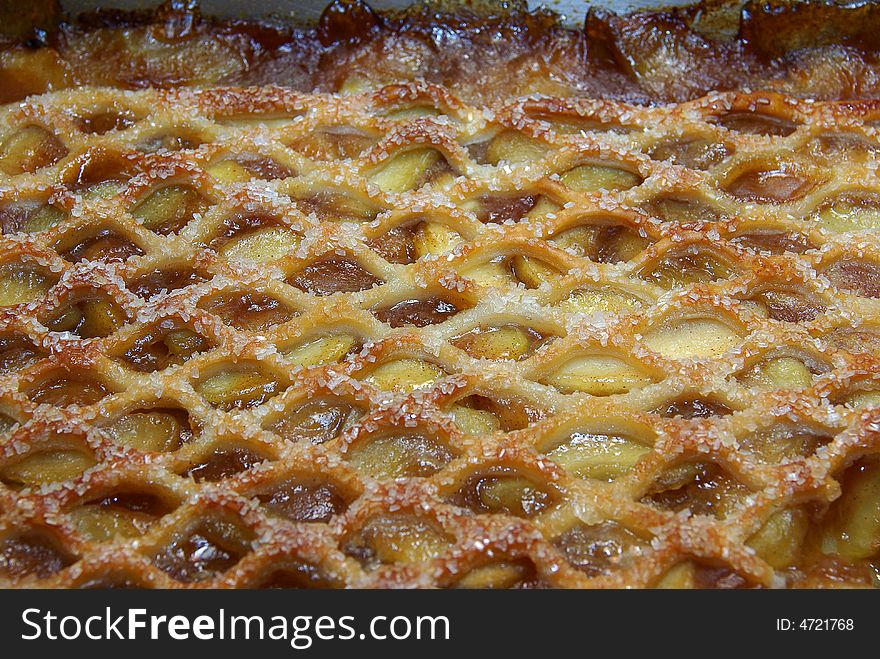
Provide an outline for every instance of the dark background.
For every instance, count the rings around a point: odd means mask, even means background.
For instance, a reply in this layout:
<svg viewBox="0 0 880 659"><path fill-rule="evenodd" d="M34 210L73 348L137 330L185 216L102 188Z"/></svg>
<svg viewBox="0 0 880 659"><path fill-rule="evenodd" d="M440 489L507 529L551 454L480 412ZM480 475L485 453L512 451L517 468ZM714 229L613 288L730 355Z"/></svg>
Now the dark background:
<svg viewBox="0 0 880 659"><path fill-rule="evenodd" d="M384 657L402 656L484 657L627 657L646 652L681 658L726 656L732 652L758 652L762 657L769 650L849 653L853 642L873 640L877 635L877 594L870 591L675 592L671 591L469 591L186 591L0 591L0 657L58 656L119 657L178 657L200 657L207 653L232 653L247 659L250 652L261 658L279 656ZM34 633L20 618L25 608L51 609L58 617L74 613L81 619L101 613L109 605L117 616L129 608L146 608L149 615L212 615L223 607L229 615L256 615L293 617L299 615L356 616L355 629L365 632L372 616L446 615L450 620L451 640L316 641L308 650L295 650L285 641L257 641L149 640L144 632L138 641L22 641L20 635ZM853 618L855 631L775 631L778 618Z"/></svg>

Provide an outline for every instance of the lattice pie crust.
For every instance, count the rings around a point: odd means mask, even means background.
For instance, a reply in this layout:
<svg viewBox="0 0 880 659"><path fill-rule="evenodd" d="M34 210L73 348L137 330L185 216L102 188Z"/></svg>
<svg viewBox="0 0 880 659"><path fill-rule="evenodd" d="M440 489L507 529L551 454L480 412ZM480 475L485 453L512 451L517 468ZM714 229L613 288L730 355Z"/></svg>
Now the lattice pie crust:
<svg viewBox="0 0 880 659"><path fill-rule="evenodd" d="M0 421L0 580L17 586L490 586L495 587L876 585L880 520L880 360L880 267L877 102L816 103L763 94L726 94L654 109L607 101L538 98L491 108L467 106L444 88L414 83L349 94L309 95L273 88L125 92L86 88L33 97L0 113Z"/></svg>

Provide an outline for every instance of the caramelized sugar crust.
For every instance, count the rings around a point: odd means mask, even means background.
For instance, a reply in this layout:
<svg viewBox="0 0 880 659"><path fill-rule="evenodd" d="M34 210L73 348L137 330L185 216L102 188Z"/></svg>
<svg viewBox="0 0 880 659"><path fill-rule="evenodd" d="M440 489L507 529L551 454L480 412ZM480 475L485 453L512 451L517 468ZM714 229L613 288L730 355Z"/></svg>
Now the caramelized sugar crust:
<svg viewBox="0 0 880 659"><path fill-rule="evenodd" d="M239 86L277 84L301 91L350 92L401 82L421 80L455 89L461 99L476 105L532 94L614 99L640 103L689 101L714 90L768 89L791 95L824 99L875 98L880 90L877 53L880 48L880 10L872 3L713 1L666 11L647 11L621 16L593 7L583 16L572 16L578 27L563 24L547 9L529 13L516 2L440 0L427 8L380 14L361 0L334 0L314 27L296 27L282 21L218 20L200 16L198 4L166 1L157 10L134 13L106 10L62 22L53 0L34 0L27 15L19 8L2 14L7 45L0 54L0 102L14 102L31 94L86 85L106 85L127 89L223 85ZM135 118L97 113L80 119L81 128L100 135ZM166 136L171 145L192 141L193 135Z"/></svg>
<svg viewBox="0 0 880 659"><path fill-rule="evenodd" d="M346 94L311 94L272 86L120 90L85 86L35 96L0 109L0 583L15 586L82 587L722 587L877 586L880 561L880 202L876 166L880 104L873 101L804 101L777 93L716 93L665 107L565 96L474 103L442 86L412 81Z"/></svg>

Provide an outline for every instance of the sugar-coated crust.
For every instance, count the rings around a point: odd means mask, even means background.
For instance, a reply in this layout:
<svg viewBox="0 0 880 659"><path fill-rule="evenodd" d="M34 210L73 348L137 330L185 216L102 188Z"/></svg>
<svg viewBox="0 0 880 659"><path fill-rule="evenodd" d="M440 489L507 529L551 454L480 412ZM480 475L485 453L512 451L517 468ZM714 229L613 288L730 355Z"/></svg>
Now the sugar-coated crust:
<svg viewBox="0 0 880 659"><path fill-rule="evenodd" d="M643 587L657 585L678 564L698 566L697 585L798 586L871 584L870 561L847 561L814 549L847 468L880 453L880 409L846 404L850 392L880 388L880 304L873 279L880 273L880 245L875 228L839 233L820 222L818 213L840 195L876 194L880 102L810 102L767 93L710 95L691 102L657 107L537 96L487 107L467 105L446 88L412 82L351 95L302 94L276 87L127 92L96 87L46 94L0 110L2 138L36 125L62 143L65 154L31 172L0 176L0 209L48 203L63 211L63 219L45 231L0 236L0 268L29 264L49 282L32 300L0 308L0 335L30 343L37 357L0 375L0 410L10 423L0 443L0 543L36 537L60 563L55 573L0 575L10 585L61 587L120 584L148 587L253 587L286 572L302 584L358 587L442 587L454 585L474 569L501 561L523 571L517 585L561 587ZM75 523L70 511L120 490L156 492L169 508L139 537L96 543ZM197 431L193 440L169 452L144 452L119 444L107 429L127 413L157 405L184 409ZM645 447L640 459L608 479L569 474L551 451L574 433L592 433ZM228 217L267 217L298 239L284 255L267 263L224 257L211 244ZM278 415L317 399L342 400L362 411L356 421L325 443L293 441L267 429ZM123 357L135 340L168 321L196 332L210 346L182 363L152 372L137 372ZM331 485L344 502L324 523L291 522L256 497L294 477ZM712 466L737 488L719 489L717 502L701 515L687 496L677 512L649 498L669 468L693 463ZM354 457L378 437L427 437L438 460L431 472L395 480ZM478 327L527 326L553 338L519 361L476 359L449 341ZM176 235L153 232L131 214L153 189L185 183L209 201ZM375 249L390 229L430 219L460 235L455 248L404 264L391 263ZM564 392L554 377L570 360L586 355L618 359L638 384L609 396ZM199 386L233 364L264 373L277 395L253 407L228 411L209 403ZM449 408L471 395L511 401L538 410L526 428L465 434ZM791 564L775 569L748 543L772 515L792 509L809 510L810 530ZM266 294L291 312L282 323L242 330L205 308L204 300L224 291ZM108 335L88 339L47 329L46 321L83 295L109 300L126 319ZM557 238L567 230L590 222L619 225L641 239L645 247L627 259L590 259ZM233 567L184 578L171 547L191 536L205 519L217 520ZM92 456L93 467L59 482L22 485L9 470L30 454L59 447ZM426 147L440 153L447 175L402 192L385 192L376 179L399 154ZM323 257L352 261L379 283L354 292L313 295L296 275ZM541 504L518 514L482 509L463 490L498 473L517 475ZM435 296L454 302L457 313L425 327L391 327L373 313L401 301ZM440 547L416 562L405 547L381 553L363 530L377 519L401 519ZM407 393L384 390L369 378L380 365L403 359L421 360L443 371L429 386ZM339 330L356 337L358 345L337 363L303 368L292 363L285 349ZM493 288L475 282L472 270L496 257L534 259L554 273L535 286L514 278ZM541 215L498 223L481 221L471 202L484 196L543 197L554 205ZM629 540L609 543L610 560L592 557L580 571L559 538L576 527L623 530ZM750 438L785 424L824 437L819 447L768 461ZM264 460L214 483L181 475L208 455L234 445ZM34 392L60 379L101 382L101 400L80 407L38 403ZM781 355L808 366L808 386L764 386L746 376L755 365ZM633 176L629 189L577 191L565 174L584 164L612 166ZM489 164L479 148L507 130L528 138L541 154L529 162ZM69 250L105 228L134 247L123 261L75 260ZM327 159L302 141L331 125L364 137L360 152ZM131 291L138 276L169 266L200 274L194 284L151 296ZM93 197L75 183L85 164L112 161L122 183L110 197ZM355 197L378 211L362 222L332 216L316 201L327 190ZM582 311L558 304L581 289L626 292L630 306ZM793 292L806 310L793 321L767 314L753 299L767 290ZM262 162L267 172L246 182L223 182L206 171L214 163L232 159ZM730 413L691 420L661 412L672 400L715 400ZM660 270L684 270L698 257L724 265L726 273L668 285ZM683 162L670 153L698 138L726 148L720 158ZM728 343L722 354L701 354L692 336L707 321ZM84 132L82 118L101 111L128 118L122 127L100 134ZM183 149L151 151L157 136L189 135ZM839 339L848 331L866 334L866 350ZM803 180L780 192L773 176ZM674 218L656 200L679 199ZM393 115L414 106L434 113Z"/></svg>

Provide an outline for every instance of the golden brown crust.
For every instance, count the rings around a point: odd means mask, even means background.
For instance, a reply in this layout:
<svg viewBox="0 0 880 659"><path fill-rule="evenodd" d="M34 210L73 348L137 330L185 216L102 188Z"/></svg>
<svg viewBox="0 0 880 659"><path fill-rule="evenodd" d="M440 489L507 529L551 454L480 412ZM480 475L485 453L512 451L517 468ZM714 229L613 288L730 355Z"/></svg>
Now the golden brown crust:
<svg viewBox="0 0 880 659"><path fill-rule="evenodd" d="M648 108L607 101L535 97L489 108L468 105L447 89L411 82L356 95L306 95L274 87L128 92L89 88L40 96L2 110L3 159L0 340L17 350L0 380L0 410L9 427L0 446L0 572L14 585L254 586L259 585L435 586L870 585L877 548L827 547L848 521L832 502L878 459L880 410L851 396L880 388L877 213L877 102L817 103L768 94L717 94L674 106ZM134 447L118 430L135 412L154 409L187 425L171 444ZM171 230L143 208L151 193L187 187L203 204ZM468 331L526 327L539 338L515 360L493 358L502 343L460 343ZM754 535L779 511L804 520L801 542L782 559L779 540L755 547ZM103 506L122 513L139 531L106 543L83 515ZM329 364L306 367L297 347L327 336L345 336ZM422 249L391 260L400 235L439 228L444 239L416 233ZM323 421L309 429L284 415L318 401ZM57 319L81 300L98 301L75 327ZM584 226L619 227L594 238L569 231ZM34 219L47 203L60 210L46 226ZM175 269L178 289L159 293L175 277L141 277ZM821 214L833 202L850 204L836 215ZM98 114L111 130L89 133ZM172 352L148 353L155 339Z"/></svg>

